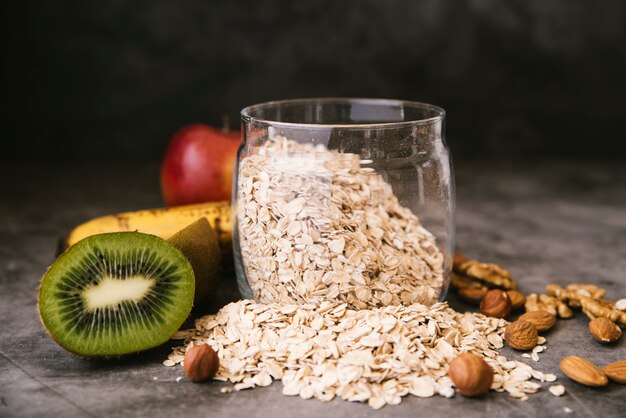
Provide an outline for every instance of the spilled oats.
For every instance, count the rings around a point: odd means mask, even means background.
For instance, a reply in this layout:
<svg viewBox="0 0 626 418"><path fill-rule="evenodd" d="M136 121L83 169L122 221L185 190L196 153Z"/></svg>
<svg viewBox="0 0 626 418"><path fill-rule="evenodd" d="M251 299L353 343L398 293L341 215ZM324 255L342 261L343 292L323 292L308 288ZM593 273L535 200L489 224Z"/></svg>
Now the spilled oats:
<svg viewBox="0 0 626 418"><path fill-rule="evenodd" d="M325 301L319 305L265 304L244 300L227 305L215 314L196 319L195 329L177 332L175 339L184 339L185 345L174 349L165 365L182 363L187 343L207 343L218 352L221 364L215 379L232 382L235 390L271 385L274 380L282 380L284 394L328 401L338 397L351 401L367 402L373 408L399 404L402 397L409 394L419 397L441 396L452 397L455 393L452 381L447 374L449 362L462 352L471 352L483 358L495 371L492 389L525 400L528 394L540 390L540 382L556 380L556 376L540 372L521 362L508 360L496 351L502 344L502 338L507 322L475 313L459 313L449 308L446 303L438 303L429 308L423 305L393 306L362 310L351 309L345 302Z"/></svg>

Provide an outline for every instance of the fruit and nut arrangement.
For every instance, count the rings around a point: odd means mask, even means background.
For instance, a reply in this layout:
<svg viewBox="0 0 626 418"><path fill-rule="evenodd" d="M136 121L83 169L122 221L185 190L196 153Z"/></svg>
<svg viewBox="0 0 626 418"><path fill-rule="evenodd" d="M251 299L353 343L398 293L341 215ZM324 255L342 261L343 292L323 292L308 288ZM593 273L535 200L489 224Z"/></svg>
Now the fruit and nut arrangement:
<svg viewBox="0 0 626 418"><path fill-rule="evenodd" d="M575 310L580 309L589 319L589 336L601 344L611 344L619 340L622 334L621 328L626 327L626 299L614 300L605 299L606 290L594 284L571 283L563 287L556 284L547 284L545 294L530 294L526 296L518 291L516 282L512 278L510 272L497 265L467 259L462 253L455 253L451 286L461 300L479 306L480 312L488 316L506 318L515 310L524 308L525 312L506 326L504 337L506 343L513 349L524 351L532 350L532 354L522 354L538 362L537 353L545 349L539 342L539 334L548 330L555 325L558 319L568 319L573 318ZM606 364L603 370L590 362L577 356L562 358L560 365L562 372L571 379L581 384L592 387L605 386L611 380L622 385L626 380L626 360Z"/></svg>
<svg viewBox="0 0 626 418"><path fill-rule="evenodd" d="M223 182L232 177L223 158L233 146L215 130L195 126L176 134L161 171L164 197L169 207L101 217L77 226L64 241L66 248L44 275L39 292L39 310L44 327L59 345L80 356L113 358L154 348L172 339L182 341L163 363L169 368L181 363L185 374L193 383L213 379L232 383L221 388L223 393L266 386L280 379L284 394L327 401L337 398L368 403L373 408L399 404L403 396L479 396L493 389L523 400L546 384L555 396L564 395L564 387L555 383L556 375L505 357L499 351L505 344L536 362L547 347L544 335L559 319L571 318L578 309L590 318L589 335L603 345L617 342L626 323L626 300L609 301L601 288L591 284L548 285L545 294L522 294L510 272L500 266L455 255L451 286L461 300L476 305L480 312L456 312L438 298L444 284L444 259L431 234L411 211L400 205L390 186L374 171L360 167L358 156L338 153L277 137L240 161L238 226L248 283L255 300L242 300L226 305L215 314L197 317L194 329L180 330L192 308L228 278L222 266L232 264L232 224L228 202L205 202L223 198ZM575 355L561 360L560 369L575 382L592 387L626 382L626 360L598 367ZM288 164L266 164L286 152L303 156L298 171ZM299 175L305 165L321 176ZM214 175L207 184L206 169L207 164ZM207 156L203 166L197 163L200 154ZM213 147L203 141L218 141Z"/></svg>

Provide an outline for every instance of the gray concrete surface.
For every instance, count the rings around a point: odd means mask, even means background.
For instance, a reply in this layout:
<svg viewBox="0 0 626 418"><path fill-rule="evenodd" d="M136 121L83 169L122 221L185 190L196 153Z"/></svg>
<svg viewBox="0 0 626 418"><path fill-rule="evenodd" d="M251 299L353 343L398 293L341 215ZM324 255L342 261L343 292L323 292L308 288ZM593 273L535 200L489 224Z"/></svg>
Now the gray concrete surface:
<svg viewBox="0 0 626 418"><path fill-rule="evenodd" d="M221 395L222 383L192 384L184 379L181 368L166 368L160 364L170 349L167 345L149 352L114 361L96 361L79 358L63 351L46 334L37 317L36 294L39 278L53 259L57 237L78 223L97 215L160 205L157 166L129 166L69 167L1 167L2 195L0 202L0 417L172 417L319 417L323 416L396 417L430 416L497 417L617 417L626 415L626 387L614 384L602 389L585 388L570 381L557 369L560 357L577 354L601 365L626 358L626 337L613 346L601 346L588 336L586 318L579 314L573 320L561 321L548 335L547 350L533 367L556 374L568 393L559 399L544 389L525 403L494 392L480 399L405 398L401 405L374 411L364 405L337 400L328 403L282 396L280 382L266 388ZM512 270L524 292L540 291L549 282L589 281L606 287L610 298L626 297L626 165L618 163L528 163L466 164L457 167L458 203L458 246L470 256L500 263ZM233 279L226 276L222 287L209 304L198 309L200 313L216 309L226 301L237 297ZM527 360L505 348L501 351L512 359ZM455 309L470 308L451 299Z"/></svg>

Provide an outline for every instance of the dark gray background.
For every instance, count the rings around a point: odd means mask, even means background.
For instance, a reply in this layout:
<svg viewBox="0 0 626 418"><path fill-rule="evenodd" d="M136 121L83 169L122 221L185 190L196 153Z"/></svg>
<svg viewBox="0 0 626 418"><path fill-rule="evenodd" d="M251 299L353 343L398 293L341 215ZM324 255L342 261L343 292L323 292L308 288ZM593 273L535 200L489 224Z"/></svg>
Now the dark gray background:
<svg viewBox="0 0 626 418"><path fill-rule="evenodd" d="M626 157L626 140L623 131L626 120L626 3L620 0L410 1L353 0L265 1L152 0L147 1L35 1L2 3L1 160L69 162L159 160L170 136L181 126L201 120L219 126L222 113L235 118L240 107L265 100L311 96L361 96L410 99L430 102L448 109L448 138L455 157L521 158L536 157Z"/></svg>

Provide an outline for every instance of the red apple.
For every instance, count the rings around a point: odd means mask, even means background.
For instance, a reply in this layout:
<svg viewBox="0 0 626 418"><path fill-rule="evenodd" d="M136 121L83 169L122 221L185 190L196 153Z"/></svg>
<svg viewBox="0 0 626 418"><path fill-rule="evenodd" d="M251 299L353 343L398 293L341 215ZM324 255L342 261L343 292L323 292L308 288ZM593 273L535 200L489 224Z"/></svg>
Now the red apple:
<svg viewBox="0 0 626 418"><path fill-rule="evenodd" d="M229 132L213 128L203 124L195 124L184 127L174 135L167 149L161 168L161 186L165 204L170 206L212 201L230 200L231 194L233 174L237 150L241 141L240 132Z"/></svg>

